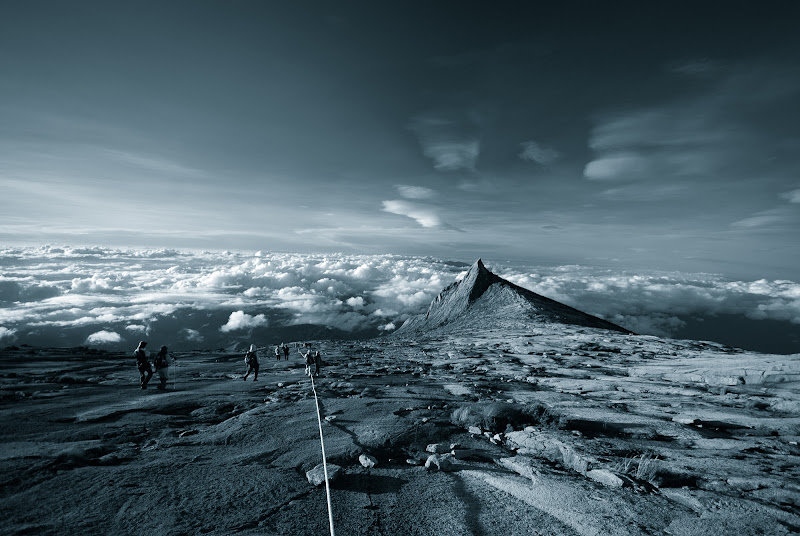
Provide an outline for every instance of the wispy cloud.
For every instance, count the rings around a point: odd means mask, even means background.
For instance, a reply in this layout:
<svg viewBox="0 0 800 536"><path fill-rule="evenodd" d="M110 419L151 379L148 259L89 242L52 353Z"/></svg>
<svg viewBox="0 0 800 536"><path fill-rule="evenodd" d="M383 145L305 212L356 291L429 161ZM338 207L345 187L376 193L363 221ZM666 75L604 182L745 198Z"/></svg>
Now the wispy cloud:
<svg viewBox="0 0 800 536"><path fill-rule="evenodd" d="M800 188L781 194L781 198L785 199L791 203L800 203Z"/></svg>
<svg viewBox="0 0 800 536"><path fill-rule="evenodd" d="M435 169L441 171L475 171L477 160L480 154L481 143L476 133L476 126L473 118L462 119L458 120L447 119L437 115L424 115L414 118L410 127L417 135L424 154L432 160Z"/></svg>
<svg viewBox="0 0 800 536"><path fill-rule="evenodd" d="M429 199L435 197L436 193L435 191L427 187L406 185L395 185L395 187L402 196L409 199Z"/></svg>
<svg viewBox="0 0 800 536"><path fill-rule="evenodd" d="M413 219L423 227L428 228L437 228L442 226L442 221L435 209L431 206L424 205L403 200L388 200L383 202L383 211L408 217Z"/></svg>
<svg viewBox="0 0 800 536"><path fill-rule="evenodd" d="M551 147L544 145L532 140L520 143L522 150L519 155L521 159L535 162L542 165L549 165L557 161L561 156L559 152Z"/></svg>

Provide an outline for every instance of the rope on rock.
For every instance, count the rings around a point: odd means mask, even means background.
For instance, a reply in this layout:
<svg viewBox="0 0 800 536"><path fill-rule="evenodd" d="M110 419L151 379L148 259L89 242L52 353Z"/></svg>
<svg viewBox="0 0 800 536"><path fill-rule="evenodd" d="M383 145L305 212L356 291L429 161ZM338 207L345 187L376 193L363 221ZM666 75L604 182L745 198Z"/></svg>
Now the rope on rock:
<svg viewBox="0 0 800 536"><path fill-rule="evenodd" d="M330 535L335 536L330 491L328 475L324 442L318 398L314 382L313 375L311 375L311 385L315 400L315 405L318 419L323 465L327 502L330 530Z"/></svg>

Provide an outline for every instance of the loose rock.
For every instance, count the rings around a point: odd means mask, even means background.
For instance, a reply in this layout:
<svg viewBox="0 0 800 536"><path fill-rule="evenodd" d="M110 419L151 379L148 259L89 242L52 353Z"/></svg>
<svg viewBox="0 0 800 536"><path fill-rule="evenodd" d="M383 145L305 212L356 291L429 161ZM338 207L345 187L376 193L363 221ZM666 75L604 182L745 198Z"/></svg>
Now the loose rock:
<svg viewBox="0 0 800 536"><path fill-rule="evenodd" d="M319 464L305 474L308 480L312 485L317 486L323 485L325 481L324 469L323 464ZM339 477L342 470L340 466L333 464L329 464L327 468L328 470L328 481L332 483Z"/></svg>
<svg viewBox="0 0 800 536"><path fill-rule="evenodd" d="M436 470L446 472L452 471L454 468L451 454L446 454L442 455L438 454L433 454L425 461L425 468L430 471L434 471Z"/></svg>
<svg viewBox="0 0 800 536"><path fill-rule="evenodd" d="M362 466L366 468L371 468L377 466L377 459L371 455L365 454L361 454L359 457L359 461Z"/></svg>

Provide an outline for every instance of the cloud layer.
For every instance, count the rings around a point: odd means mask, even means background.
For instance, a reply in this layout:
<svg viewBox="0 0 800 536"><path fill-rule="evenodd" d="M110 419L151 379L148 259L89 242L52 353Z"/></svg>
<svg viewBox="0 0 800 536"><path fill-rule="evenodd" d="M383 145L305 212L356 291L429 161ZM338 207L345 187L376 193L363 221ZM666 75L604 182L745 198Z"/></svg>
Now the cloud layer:
<svg viewBox="0 0 800 536"><path fill-rule="evenodd" d="M230 341L266 338L294 326L312 325L326 326L363 335L392 331L411 315L423 312L440 290L463 274L469 264L429 258L401 256L368 256L214 252L181 252L173 250L124 250L100 248L46 248L8 248L0 250L0 340L3 344L22 343L46 346L91 345L130 345L146 337L171 347L218 347ZM645 334L674 335L693 320L731 314L757 322L764 320L800 325L800 283L784 280L731 281L719 275L670 272L631 273L569 265L541 267L489 263L490 269L521 286Z"/></svg>

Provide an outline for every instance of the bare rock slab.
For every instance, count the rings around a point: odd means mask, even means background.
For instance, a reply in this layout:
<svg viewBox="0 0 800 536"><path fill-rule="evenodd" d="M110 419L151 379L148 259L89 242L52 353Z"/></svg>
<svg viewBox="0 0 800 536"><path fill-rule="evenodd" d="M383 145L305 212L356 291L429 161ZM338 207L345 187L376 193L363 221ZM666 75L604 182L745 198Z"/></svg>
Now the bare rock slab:
<svg viewBox="0 0 800 536"><path fill-rule="evenodd" d="M323 464L319 464L305 474L308 480L312 485L317 486L323 485L325 481L325 477ZM337 479L342 471L342 467L334 464L330 464L327 466L328 472L328 481L331 483Z"/></svg>
<svg viewBox="0 0 800 536"><path fill-rule="evenodd" d="M618 488L623 487L624 481L612 472L606 469L594 469L586 473L587 477L606 486L614 488Z"/></svg>

